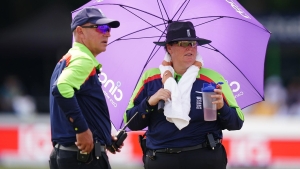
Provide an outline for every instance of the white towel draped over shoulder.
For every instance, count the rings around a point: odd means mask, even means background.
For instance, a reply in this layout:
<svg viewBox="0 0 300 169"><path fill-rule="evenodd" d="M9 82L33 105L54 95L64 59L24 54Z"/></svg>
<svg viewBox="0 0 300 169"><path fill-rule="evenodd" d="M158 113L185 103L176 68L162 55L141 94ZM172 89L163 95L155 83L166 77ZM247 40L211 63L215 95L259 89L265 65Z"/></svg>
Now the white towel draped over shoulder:
<svg viewBox="0 0 300 169"><path fill-rule="evenodd" d="M174 123L179 130L180 130L188 125L190 120L189 114L190 110L190 94L192 86L194 82L195 81L199 71L199 67L198 67L194 65L190 66L187 70L182 76L179 82L177 83L173 77L174 77L174 70L172 66L166 66L160 65L159 68L161 73L161 77L163 77L164 71L169 70L172 74L173 76L165 81L164 88L164 89L168 89L171 93L171 100L165 103L164 112L164 114L169 122ZM169 54L167 52L164 58L165 61L170 62L171 58ZM203 61L201 56L197 53L197 55L196 60L202 63L202 67L203 65Z"/></svg>

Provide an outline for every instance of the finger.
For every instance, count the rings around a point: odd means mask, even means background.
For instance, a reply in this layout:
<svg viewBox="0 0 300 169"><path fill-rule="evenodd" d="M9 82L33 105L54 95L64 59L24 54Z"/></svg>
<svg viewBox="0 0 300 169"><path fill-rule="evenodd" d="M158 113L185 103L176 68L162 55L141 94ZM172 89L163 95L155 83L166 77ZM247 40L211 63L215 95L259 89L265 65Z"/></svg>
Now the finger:
<svg viewBox="0 0 300 169"><path fill-rule="evenodd" d="M160 94L162 94L166 92L165 90L167 89L162 88L157 92Z"/></svg>
<svg viewBox="0 0 300 169"><path fill-rule="evenodd" d="M171 97L171 92L169 90L165 89L163 90L165 91L160 92L160 95L164 97Z"/></svg>
<svg viewBox="0 0 300 169"><path fill-rule="evenodd" d="M167 78L172 77L172 74L171 73L164 73L163 79L164 78L169 79Z"/></svg>
<svg viewBox="0 0 300 169"><path fill-rule="evenodd" d="M162 96L160 100L164 100L166 103L169 99L170 98L166 96Z"/></svg>
<svg viewBox="0 0 300 169"><path fill-rule="evenodd" d="M218 97L222 95L219 94L213 94L212 93L211 98L220 98Z"/></svg>
<svg viewBox="0 0 300 169"><path fill-rule="evenodd" d="M223 102L223 96L221 95L212 95L210 96L214 99L213 103L222 102Z"/></svg>
<svg viewBox="0 0 300 169"><path fill-rule="evenodd" d="M215 100L217 101L213 101L212 104L222 104L223 101L221 100Z"/></svg>
<svg viewBox="0 0 300 169"><path fill-rule="evenodd" d="M113 154L117 154L116 153L115 151L110 151L112 150L108 149L109 152Z"/></svg>
<svg viewBox="0 0 300 169"><path fill-rule="evenodd" d="M116 141L117 139L117 137L116 136L112 136L112 140Z"/></svg>
<svg viewBox="0 0 300 169"><path fill-rule="evenodd" d="M87 146L88 145L81 145L79 149L86 152L85 149L86 151Z"/></svg>
<svg viewBox="0 0 300 169"><path fill-rule="evenodd" d="M167 89L163 89L162 92L166 94L171 94L171 92Z"/></svg>
<svg viewBox="0 0 300 169"><path fill-rule="evenodd" d="M121 151L120 148L118 148L114 151L116 152L120 152Z"/></svg>
<svg viewBox="0 0 300 169"><path fill-rule="evenodd" d="M171 98L171 94L169 90L163 89L161 90L159 90L161 91L156 93L156 97L158 100L162 100L167 101L169 97L170 98Z"/></svg>
<svg viewBox="0 0 300 169"><path fill-rule="evenodd" d="M218 98L222 98L223 97L222 93L216 93L218 94L214 95L215 96Z"/></svg>
<svg viewBox="0 0 300 169"><path fill-rule="evenodd" d="M212 98L216 98L215 99L213 103L223 103L223 96L221 95L213 95Z"/></svg>
<svg viewBox="0 0 300 169"><path fill-rule="evenodd" d="M222 94L222 90L220 89L214 89L214 92L218 94Z"/></svg>
<svg viewBox="0 0 300 169"><path fill-rule="evenodd" d="M86 145L85 148L82 149L83 153L84 152L90 153L92 150L92 146L90 145Z"/></svg>
<svg viewBox="0 0 300 169"><path fill-rule="evenodd" d="M171 97L171 92L168 90L166 90L166 93L168 97Z"/></svg>
<svg viewBox="0 0 300 169"><path fill-rule="evenodd" d="M216 88L218 89L222 89L222 85L218 84L217 84Z"/></svg>
<svg viewBox="0 0 300 169"><path fill-rule="evenodd" d="M161 93L166 93L171 92L167 89L161 88L155 93L163 94Z"/></svg>
<svg viewBox="0 0 300 169"><path fill-rule="evenodd" d="M80 149L81 151L82 145L76 142L77 143L75 143L79 150Z"/></svg>

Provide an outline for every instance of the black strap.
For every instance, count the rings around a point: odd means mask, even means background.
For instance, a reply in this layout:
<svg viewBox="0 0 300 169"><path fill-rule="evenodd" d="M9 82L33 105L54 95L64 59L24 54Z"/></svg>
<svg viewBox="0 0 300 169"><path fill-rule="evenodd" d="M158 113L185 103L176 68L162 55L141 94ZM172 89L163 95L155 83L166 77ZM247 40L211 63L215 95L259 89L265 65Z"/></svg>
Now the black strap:
<svg viewBox="0 0 300 169"><path fill-rule="evenodd" d="M139 140L140 146L142 150L143 153L142 160L145 165L146 157L147 148L146 145L146 138L145 138L147 130L143 135L139 135Z"/></svg>
<svg viewBox="0 0 300 169"><path fill-rule="evenodd" d="M145 138L147 130L143 135L139 135L139 140L140 146L143 152L144 155L146 152L146 148L147 150L146 145L146 138Z"/></svg>
<svg viewBox="0 0 300 169"><path fill-rule="evenodd" d="M200 144L195 146L189 147L174 148L170 148L160 149L154 150L155 152L162 153L179 153L183 151L189 151L199 149L204 148L209 146L209 144L205 142L205 143ZM216 145L217 144L222 142L220 141L222 140L219 139L215 140Z"/></svg>

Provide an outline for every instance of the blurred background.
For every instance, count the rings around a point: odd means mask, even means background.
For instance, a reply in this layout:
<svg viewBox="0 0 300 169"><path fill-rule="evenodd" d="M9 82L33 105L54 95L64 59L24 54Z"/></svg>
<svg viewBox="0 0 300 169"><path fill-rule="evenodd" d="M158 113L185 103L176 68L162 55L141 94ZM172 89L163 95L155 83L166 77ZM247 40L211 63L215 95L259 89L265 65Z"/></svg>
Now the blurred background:
<svg viewBox="0 0 300 169"><path fill-rule="evenodd" d="M79 0L73 1L63 0L40 1L36 0L9 0L1 2L0 11L0 45L1 49L0 62L0 169L14 168L12 169L39 168L43 169L48 167L47 161L51 149L49 125L49 102L48 97L50 77L56 63L67 51L72 46L72 35L70 30L71 12L89 1L87 0ZM231 132L225 131L224 143L228 153L228 168L252 168L277 169L300 168L300 53L300 1L290 0L239 0L240 4L245 8L272 33L268 46L265 63L265 101L246 108L244 112L246 121L241 131ZM131 132L126 142L126 146L121 154L114 156L110 156L113 168L142 168L141 152L138 146L137 137L140 132Z"/></svg>

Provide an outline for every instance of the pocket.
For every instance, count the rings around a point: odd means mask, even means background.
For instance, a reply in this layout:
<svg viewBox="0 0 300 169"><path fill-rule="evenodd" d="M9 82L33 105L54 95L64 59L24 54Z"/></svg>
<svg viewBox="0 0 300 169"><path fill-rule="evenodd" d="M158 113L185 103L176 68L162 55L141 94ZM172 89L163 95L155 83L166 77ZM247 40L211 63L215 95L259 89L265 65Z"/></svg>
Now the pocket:
<svg viewBox="0 0 300 169"><path fill-rule="evenodd" d="M74 169L78 168L80 163L77 160L77 152L61 150L58 150L57 153L57 164L59 168L60 169L68 169L72 168Z"/></svg>
<svg viewBox="0 0 300 169"><path fill-rule="evenodd" d="M108 157L106 153L102 153L102 157L100 159L94 160L94 163L93 168L97 168L101 169L99 168L111 169L111 168Z"/></svg>
<svg viewBox="0 0 300 169"><path fill-rule="evenodd" d="M57 159L56 151L54 147L50 155L49 164L50 169L58 169L57 162L56 158Z"/></svg>

